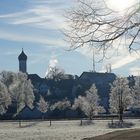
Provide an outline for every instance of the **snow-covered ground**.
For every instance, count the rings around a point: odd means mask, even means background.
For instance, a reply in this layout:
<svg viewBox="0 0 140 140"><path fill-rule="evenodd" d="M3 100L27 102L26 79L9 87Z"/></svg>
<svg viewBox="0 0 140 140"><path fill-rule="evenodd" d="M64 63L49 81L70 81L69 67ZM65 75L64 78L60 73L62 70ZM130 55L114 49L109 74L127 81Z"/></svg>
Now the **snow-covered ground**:
<svg viewBox="0 0 140 140"><path fill-rule="evenodd" d="M51 128L49 125L49 122L45 121L41 122L22 122L22 128L19 128L18 126L18 122L0 122L0 140L80 140L83 138L87 137L91 137L107 133L113 131L120 130L118 129L112 129L108 127L108 123L111 121L105 120L94 120L93 123L94 124L88 125L85 124L82 126L79 125L80 121L76 121L78 120L74 121L54 121L53 120ZM140 128L140 121L138 120L127 120L125 121L134 123L134 126L130 128L132 128ZM125 128L125 129L129 129L129 128Z"/></svg>

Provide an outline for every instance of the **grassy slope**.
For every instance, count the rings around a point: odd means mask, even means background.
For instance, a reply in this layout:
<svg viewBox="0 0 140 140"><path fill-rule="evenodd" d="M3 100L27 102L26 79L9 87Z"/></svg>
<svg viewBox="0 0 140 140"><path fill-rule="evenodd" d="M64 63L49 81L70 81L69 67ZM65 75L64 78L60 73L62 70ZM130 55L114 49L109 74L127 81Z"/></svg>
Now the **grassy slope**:
<svg viewBox="0 0 140 140"><path fill-rule="evenodd" d="M112 132L104 135L93 137L95 138L86 138L82 140L140 140L140 129L132 129L130 130L125 130Z"/></svg>

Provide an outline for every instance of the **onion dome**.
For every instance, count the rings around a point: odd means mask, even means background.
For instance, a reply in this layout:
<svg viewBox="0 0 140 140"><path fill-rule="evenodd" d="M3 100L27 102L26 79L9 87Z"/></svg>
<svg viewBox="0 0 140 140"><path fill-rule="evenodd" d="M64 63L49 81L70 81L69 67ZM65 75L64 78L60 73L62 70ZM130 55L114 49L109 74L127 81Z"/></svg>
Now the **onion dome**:
<svg viewBox="0 0 140 140"><path fill-rule="evenodd" d="M18 57L19 60L27 60L27 57L22 48L22 51L20 55Z"/></svg>

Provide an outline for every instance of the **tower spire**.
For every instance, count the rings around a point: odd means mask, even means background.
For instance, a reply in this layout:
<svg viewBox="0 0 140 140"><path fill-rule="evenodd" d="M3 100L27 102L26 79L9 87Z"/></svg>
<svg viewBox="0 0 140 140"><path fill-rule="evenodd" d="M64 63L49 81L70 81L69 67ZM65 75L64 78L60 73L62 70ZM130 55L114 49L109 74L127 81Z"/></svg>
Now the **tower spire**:
<svg viewBox="0 0 140 140"><path fill-rule="evenodd" d="M22 47L22 52L21 53L18 57L19 63L19 71L24 72L22 73L27 73L27 56L24 52Z"/></svg>

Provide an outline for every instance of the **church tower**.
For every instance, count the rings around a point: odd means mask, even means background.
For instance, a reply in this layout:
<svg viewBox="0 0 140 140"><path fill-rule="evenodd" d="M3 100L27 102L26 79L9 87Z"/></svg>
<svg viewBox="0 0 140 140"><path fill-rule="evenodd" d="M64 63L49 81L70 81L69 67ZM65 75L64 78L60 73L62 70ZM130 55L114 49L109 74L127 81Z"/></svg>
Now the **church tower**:
<svg viewBox="0 0 140 140"><path fill-rule="evenodd" d="M23 48L22 47L22 52L21 53L18 57L19 63L19 71L25 73L27 73L27 62L26 64L27 60L27 57L25 53L24 52Z"/></svg>

